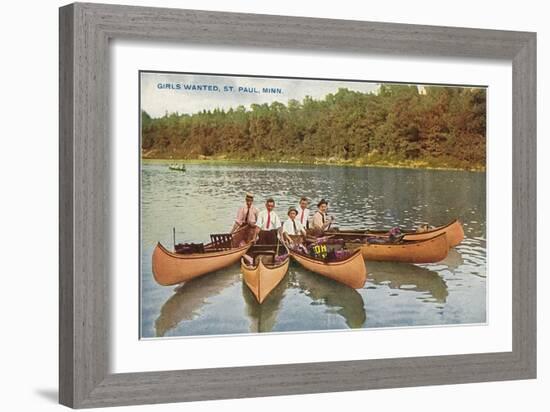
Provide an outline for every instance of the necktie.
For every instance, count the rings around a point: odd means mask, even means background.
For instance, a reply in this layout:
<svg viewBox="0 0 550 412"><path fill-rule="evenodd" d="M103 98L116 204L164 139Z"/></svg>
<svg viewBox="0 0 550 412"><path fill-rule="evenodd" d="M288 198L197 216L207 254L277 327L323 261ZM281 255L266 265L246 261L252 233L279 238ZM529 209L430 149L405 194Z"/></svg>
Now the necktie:
<svg viewBox="0 0 550 412"><path fill-rule="evenodd" d="M295 221L293 220L292 220L294 231L293 235L294 234L295 235L297 234L297 230Z"/></svg>
<svg viewBox="0 0 550 412"><path fill-rule="evenodd" d="M270 222L270 213L268 210L268 214L267 223L266 229L269 230L271 220Z"/></svg>
<svg viewBox="0 0 550 412"><path fill-rule="evenodd" d="M248 218L250 210L250 207L248 207L245 219L245 222L243 223L248 223Z"/></svg>
<svg viewBox="0 0 550 412"><path fill-rule="evenodd" d="M325 215L322 213L321 213L323 225L325 224Z"/></svg>
<svg viewBox="0 0 550 412"><path fill-rule="evenodd" d="M303 226L303 221L304 211L302 208L300 221Z"/></svg>

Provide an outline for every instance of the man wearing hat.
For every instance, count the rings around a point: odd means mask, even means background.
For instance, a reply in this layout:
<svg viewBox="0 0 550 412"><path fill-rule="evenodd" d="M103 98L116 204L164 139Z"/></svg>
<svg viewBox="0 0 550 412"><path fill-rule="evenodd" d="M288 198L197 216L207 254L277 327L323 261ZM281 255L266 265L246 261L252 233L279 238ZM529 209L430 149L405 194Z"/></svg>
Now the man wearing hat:
<svg viewBox="0 0 550 412"><path fill-rule="evenodd" d="M253 200L254 198L252 193L246 193L245 198L245 204L241 207L238 210L234 225L231 232L234 232L238 229L242 227L247 225L253 228L257 225L256 224L259 212L257 208L253 206Z"/></svg>
<svg viewBox="0 0 550 412"><path fill-rule="evenodd" d="M298 219L296 219L298 212L296 208L290 207L287 212L289 219L284 222L282 230L283 231L283 235L288 241L293 242L289 235L299 235L306 236L306 231L304 227Z"/></svg>
<svg viewBox="0 0 550 412"><path fill-rule="evenodd" d="M312 227L317 234L321 234L330 227L334 219L328 216L327 213L328 207L328 203L325 199L321 199L317 205L318 209L315 213L313 217L312 223Z"/></svg>

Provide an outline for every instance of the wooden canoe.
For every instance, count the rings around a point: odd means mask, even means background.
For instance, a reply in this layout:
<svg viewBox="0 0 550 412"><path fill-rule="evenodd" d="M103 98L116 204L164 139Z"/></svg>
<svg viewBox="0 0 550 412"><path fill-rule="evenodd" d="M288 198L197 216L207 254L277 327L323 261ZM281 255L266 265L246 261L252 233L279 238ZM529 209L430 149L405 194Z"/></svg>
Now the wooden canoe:
<svg viewBox="0 0 550 412"><path fill-rule="evenodd" d="M154 278L158 283L164 286L185 282L202 275L218 270L236 263L247 251L251 247L251 242L240 246L240 241L246 236L247 230L243 229L233 234L232 246L220 249L215 244L211 243L204 246L204 253L195 253L185 254L175 253L168 250L159 242L154 249L152 257L152 270Z"/></svg>
<svg viewBox="0 0 550 412"><path fill-rule="evenodd" d="M241 270L243 274L243 281L253 293L260 305L270 293L282 280L288 271L290 257L287 248L283 243L279 243L279 247L275 244L257 244L252 246L248 251L246 256L241 258ZM276 254L283 257L284 260L276 263L275 258ZM248 263L245 257L252 259L252 264Z"/></svg>
<svg viewBox="0 0 550 412"><path fill-rule="evenodd" d="M414 230L401 230L401 232L405 234L403 240L411 241L416 240L424 240L432 238L443 233L447 233L447 240L449 248L454 247L461 243L464 238L464 231L461 222L457 219L456 219L447 224L425 231L421 232ZM387 230L343 230L324 232L328 235L339 235L347 237L366 235L387 236Z"/></svg>
<svg viewBox="0 0 550 412"><path fill-rule="evenodd" d="M388 261L412 263L433 263L438 262L446 258L449 250L446 233L444 232L431 238L422 240L405 240L395 243L375 244L377 243L357 243L349 242L345 245L351 249L355 247L359 247L365 260L382 261Z"/></svg>
<svg viewBox="0 0 550 412"><path fill-rule="evenodd" d="M360 249L353 252L351 256L344 260L335 262L327 262L290 250L290 255L300 264L305 268L311 271L347 285L353 288L361 288L365 285L367 270Z"/></svg>

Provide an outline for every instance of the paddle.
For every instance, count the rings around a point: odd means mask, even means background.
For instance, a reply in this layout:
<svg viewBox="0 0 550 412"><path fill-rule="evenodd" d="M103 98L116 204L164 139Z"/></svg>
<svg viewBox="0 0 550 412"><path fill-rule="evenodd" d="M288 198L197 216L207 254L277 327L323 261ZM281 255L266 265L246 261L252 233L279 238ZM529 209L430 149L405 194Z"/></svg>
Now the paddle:
<svg viewBox="0 0 550 412"><path fill-rule="evenodd" d="M278 234L277 237L277 241L276 252L275 257L279 256L278 255L279 249L280 239ZM280 233L282 233L282 230L280 230Z"/></svg>

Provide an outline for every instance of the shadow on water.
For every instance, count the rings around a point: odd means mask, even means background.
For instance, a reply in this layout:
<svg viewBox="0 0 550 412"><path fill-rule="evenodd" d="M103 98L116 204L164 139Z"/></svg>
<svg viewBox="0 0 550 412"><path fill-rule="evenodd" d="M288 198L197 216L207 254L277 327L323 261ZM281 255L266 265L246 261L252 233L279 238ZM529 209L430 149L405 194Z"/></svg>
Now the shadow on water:
<svg viewBox="0 0 550 412"><path fill-rule="evenodd" d="M288 286L288 272L280 283L271 292L261 304L259 304L254 295L244 282L242 282L242 293L246 307L246 314L250 321L250 332L268 332L272 331L275 324L281 303Z"/></svg>
<svg viewBox="0 0 550 412"><path fill-rule="evenodd" d="M366 314L364 302L362 296L354 289L348 286L317 274L301 269L303 270L292 272L296 287L300 289L305 295L315 302L321 302L329 309L342 316L350 328L359 328L363 327L366 321Z"/></svg>
<svg viewBox="0 0 550 412"><path fill-rule="evenodd" d="M367 261L368 281L378 285L385 285L392 289L398 289L406 291L427 292L439 303L445 303L448 295L448 290L446 282L440 276L437 272L411 264L404 263Z"/></svg>
<svg viewBox="0 0 550 412"><path fill-rule="evenodd" d="M219 271L192 280L178 287L173 295L165 302L161 308L159 317L155 321L156 337L162 337L170 330L174 328L181 322L185 320L191 320L198 315L198 311L205 305L208 304L208 298L220 294L226 289L240 280L239 272L233 271Z"/></svg>

